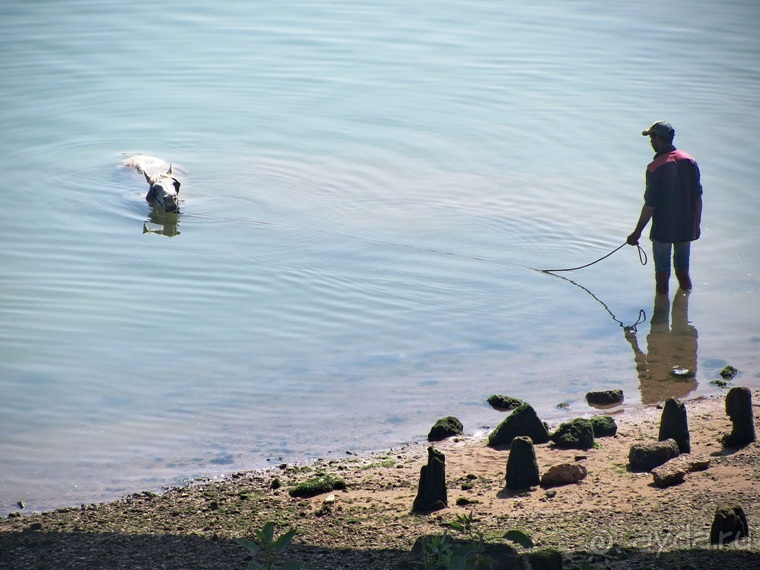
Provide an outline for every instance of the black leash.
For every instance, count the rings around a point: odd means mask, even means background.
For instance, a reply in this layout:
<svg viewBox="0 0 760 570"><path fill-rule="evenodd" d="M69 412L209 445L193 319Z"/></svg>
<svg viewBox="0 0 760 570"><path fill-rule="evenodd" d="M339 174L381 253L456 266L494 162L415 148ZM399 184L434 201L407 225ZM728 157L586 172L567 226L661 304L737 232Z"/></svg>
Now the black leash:
<svg viewBox="0 0 760 570"><path fill-rule="evenodd" d="M624 330L629 331L636 332L637 326L647 320L646 314L643 309L640 310L638 318L632 325L626 325L616 317L606 304L587 288L566 277L554 273L574 271L588 267L597 263L605 259L618 251L628 244L625 242L604 256L590 263L578 267L557 269L537 269L537 271L546 273L569 282L587 293L602 306L615 322L617 322ZM639 258L642 265L646 265L648 260L645 252L637 242Z"/></svg>
<svg viewBox="0 0 760 570"><path fill-rule="evenodd" d="M574 271L588 267L597 263L605 259L618 251L628 243L626 242L619 246L615 249L602 257L590 263L578 267L557 269L536 269L536 271L547 273L565 272ZM645 252L637 242L636 246L638 249L639 258L642 265L646 265L648 260Z"/></svg>
<svg viewBox="0 0 760 570"><path fill-rule="evenodd" d="M620 321L610 309L608 305L587 288L572 280L565 276L552 274L552 276L566 281L579 288L585 292L601 305L614 321L627 332L637 332L637 326L647 321L647 317L645 311L641 308L636 322L630 325L625 325L621 320Z"/></svg>

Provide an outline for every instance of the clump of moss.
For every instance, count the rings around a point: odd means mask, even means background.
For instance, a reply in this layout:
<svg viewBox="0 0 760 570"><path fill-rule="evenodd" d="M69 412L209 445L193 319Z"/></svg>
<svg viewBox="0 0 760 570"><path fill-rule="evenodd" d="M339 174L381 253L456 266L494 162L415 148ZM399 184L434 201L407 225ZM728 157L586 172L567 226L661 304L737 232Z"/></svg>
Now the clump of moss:
<svg viewBox="0 0 760 570"><path fill-rule="evenodd" d="M301 483L290 489L289 493L291 497L305 498L309 498L336 490L342 490L346 489L346 484L342 479L326 474L322 474Z"/></svg>
<svg viewBox="0 0 760 570"><path fill-rule="evenodd" d="M459 506L467 506L472 505L479 504L482 502L480 501L475 499L471 499L464 497L459 497L456 501L456 505Z"/></svg>

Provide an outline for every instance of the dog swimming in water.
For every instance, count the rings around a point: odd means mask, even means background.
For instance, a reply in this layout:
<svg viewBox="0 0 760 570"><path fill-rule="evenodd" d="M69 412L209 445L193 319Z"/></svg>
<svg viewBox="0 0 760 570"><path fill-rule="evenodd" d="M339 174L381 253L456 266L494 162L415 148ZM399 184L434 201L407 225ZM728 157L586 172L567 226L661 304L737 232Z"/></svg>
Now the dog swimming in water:
<svg viewBox="0 0 760 570"><path fill-rule="evenodd" d="M144 172L146 180L149 185L149 189L146 195L146 199L149 203L154 199L166 212L179 212L179 196L180 182L172 176L172 168L170 164L168 171L164 174L159 174L151 176Z"/></svg>
<svg viewBox="0 0 760 570"><path fill-rule="evenodd" d="M173 176L172 165L168 165L160 159L144 155L138 155L128 159L122 163L122 167L133 168L144 175L149 187L145 199L152 205L159 205L165 212L179 213L179 198L180 182ZM151 175L148 170L154 171L159 168L166 171Z"/></svg>

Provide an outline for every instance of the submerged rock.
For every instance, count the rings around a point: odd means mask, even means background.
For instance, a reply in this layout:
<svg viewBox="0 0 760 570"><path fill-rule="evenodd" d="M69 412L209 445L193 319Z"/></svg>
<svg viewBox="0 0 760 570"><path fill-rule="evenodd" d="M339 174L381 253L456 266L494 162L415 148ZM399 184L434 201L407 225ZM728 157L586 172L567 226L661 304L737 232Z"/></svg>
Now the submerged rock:
<svg viewBox="0 0 760 570"><path fill-rule="evenodd" d="M486 401L495 409L501 411L508 411L516 408L523 404L523 401L517 398L501 395L492 395Z"/></svg>
<svg viewBox="0 0 760 570"><path fill-rule="evenodd" d="M735 367L728 365L721 370L720 375L724 380L731 380L737 375L738 371Z"/></svg>
<svg viewBox="0 0 760 570"><path fill-rule="evenodd" d="M586 399L589 405L604 406L609 406L621 403L624 401L624 395L622 390L618 389L612 390L596 391L588 392L586 395Z"/></svg>
<svg viewBox="0 0 760 570"><path fill-rule="evenodd" d="M525 403L516 408L489 436L488 445L491 446L510 445L515 437L522 436L526 436L530 438L534 444L538 444L547 443L550 439L546 425L541 421L533 408L529 404Z"/></svg>
<svg viewBox="0 0 760 570"><path fill-rule="evenodd" d="M439 419L432 427L428 435L428 441L439 441L454 436L463 434L463 424L456 417L448 416L447 417Z"/></svg>

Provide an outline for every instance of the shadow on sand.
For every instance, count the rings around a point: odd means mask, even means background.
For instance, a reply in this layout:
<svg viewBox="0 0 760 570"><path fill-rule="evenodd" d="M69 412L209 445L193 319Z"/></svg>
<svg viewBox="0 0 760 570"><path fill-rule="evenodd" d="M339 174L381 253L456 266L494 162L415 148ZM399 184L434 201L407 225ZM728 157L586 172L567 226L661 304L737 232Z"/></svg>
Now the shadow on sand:
<svg viewBox="0 0 760 570"><path fill-rule="evenodd" d="M224 538L178 535L129 535L118 533L60 533L41 530L0 533L0 567L7 569L192 569L196 570L211 569L228 570L245 569L250 559L248 552L231 540ZM692 568L703 570L732 568L732 570L748 570L760 567L760 555L742 549L742 544L719 549L709 549L701 545L696 549L670 551L659 554L642 550L610 551L606 557L596 557L597 568L614 569L659 569L663 570ZM411 562L409 551L386 550L323 549L295 544L284 554L288 557L302 561L304 570L328 569L333 570L393 570L423 568ZM583 560L588 559L588 552L564 553L564 568L578 568ZM513 562L505 561L494 567L506 570L515 567Z"/></svg>

